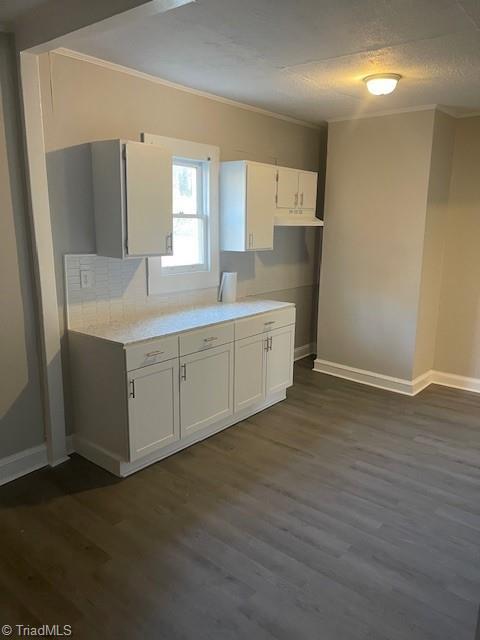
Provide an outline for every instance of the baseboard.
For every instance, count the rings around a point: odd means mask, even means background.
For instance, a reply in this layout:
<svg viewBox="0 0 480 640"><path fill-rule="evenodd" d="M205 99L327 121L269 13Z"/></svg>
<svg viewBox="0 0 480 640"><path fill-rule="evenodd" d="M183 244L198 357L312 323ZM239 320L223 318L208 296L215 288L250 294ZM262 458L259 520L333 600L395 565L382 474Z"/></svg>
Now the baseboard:
<svg viewBox="0 0 480 640"><path fill-rule="evenodd" d="M296 347L294 351L294 362L305 357L316 353L316 343L310 343L299 347Z"/></svg>
<svg viewBox="0 0 480 640"><path fill-rule="evenodd" d="M314 371L324 373L370 386L410 396L415 396L430 385L435 384L472 392L480 393L480 379L467 377L434 370L430 370L411 380L397 378L378 373L320 359L316 359L314 363Z"/></svg>
<svg viewBox="0 0 480 640"><path fill-rule="evenodd" d="M7 457L0 459L0 485L5 484L22 476L48 465L46 444L42 444L25 450Z"/></svg>
<svg viewBox="0 0 480 640"><path fill-rule="evenodd" d="M432 371L432 383L471 392L480 393L480 378L475 378L463 376L437 371Z"/></svg>
<svg viewBox="0 0 480 640"><path fill-rule="evenodd" d="M314 371L324 373L370 386L406 395L414 396L420 389L416 392L416 388L419 383L419 379L412 381L389 376L366 370L360 369L337 363L317 358L314 363Z"/></svg>

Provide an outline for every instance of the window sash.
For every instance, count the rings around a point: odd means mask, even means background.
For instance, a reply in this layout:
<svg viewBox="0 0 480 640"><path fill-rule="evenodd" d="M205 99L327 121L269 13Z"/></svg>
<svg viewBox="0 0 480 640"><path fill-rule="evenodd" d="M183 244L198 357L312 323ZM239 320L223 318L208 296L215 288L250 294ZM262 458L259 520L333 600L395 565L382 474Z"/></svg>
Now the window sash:
<svg viewBox="0 0 480 640"><path fill-rule="evenodd" d="M209 169L205 162L186 158L174 157L172 161L173 166L188 167L195 168L197 172L196 190L197 192L197 214L188 214L181 212L172 212L173 219L197 219L201 222L202 246L203 261L195 264L173 265L169 266L163 264L163 258L161 264L161 272L166 276L185 273L200 272L210 271L209 248L209 227L208 204L206 201L208 191Z"/></svg>
<svg viewBox="0 0 480 640"><path fill-rule="evenodd" d="M209 254L208 250L209 246L208 241L208 235L209 231L208 224L209 220L207 215L181 214L173 214L173 218L182 220L189 219L196 219L203 223L201 229L202 237L202 245L203 261L199 263L179 265L165 266L162 264L161 271L167 276L182 273L187 273L197 271L209 271Z"/></svg>
<svg viewBox="0 0 480 640"><path fill-rule="evenodd" d="M206 171L205 162L174 157L172 163L173 167L177 166L182 167L194 168L197 173L196 187L197 193L197 215L204 215L207 207L204 194L205 193ZM180 211L172 211L173 215L186 216L193 214L186 214Z"/></svg>

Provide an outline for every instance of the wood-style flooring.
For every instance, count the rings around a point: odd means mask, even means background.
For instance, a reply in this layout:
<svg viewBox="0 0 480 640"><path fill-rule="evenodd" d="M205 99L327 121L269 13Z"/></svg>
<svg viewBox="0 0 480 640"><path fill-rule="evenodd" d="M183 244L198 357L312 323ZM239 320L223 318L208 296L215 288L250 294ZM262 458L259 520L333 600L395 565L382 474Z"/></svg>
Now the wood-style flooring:
<svg viewBox="0 0 480 640"><path fill-rule="evenodd" d="M295 384L286 401L126 479L119 480L77 456L60 468L42 470L0 488L0 624L72 624L73 638L196 640L474 640L480 597L480 396L434 385L413 399L312 372L310 358L295 366Z"/></svg>

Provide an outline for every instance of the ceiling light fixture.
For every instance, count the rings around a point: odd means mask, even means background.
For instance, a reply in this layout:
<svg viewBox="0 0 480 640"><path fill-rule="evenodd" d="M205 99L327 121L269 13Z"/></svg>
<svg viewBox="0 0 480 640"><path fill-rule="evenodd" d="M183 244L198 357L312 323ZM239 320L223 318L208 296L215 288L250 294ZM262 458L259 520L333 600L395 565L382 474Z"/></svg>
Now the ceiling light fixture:
<svg viewBox="0 0 480 640"><path fill-rule="evenodd" d="M402 75L391 73L387 73L385 74L376 74L367 76L363 80L366 84L369 92L374 95L386 95L392 93L395 89Z"/></svg>

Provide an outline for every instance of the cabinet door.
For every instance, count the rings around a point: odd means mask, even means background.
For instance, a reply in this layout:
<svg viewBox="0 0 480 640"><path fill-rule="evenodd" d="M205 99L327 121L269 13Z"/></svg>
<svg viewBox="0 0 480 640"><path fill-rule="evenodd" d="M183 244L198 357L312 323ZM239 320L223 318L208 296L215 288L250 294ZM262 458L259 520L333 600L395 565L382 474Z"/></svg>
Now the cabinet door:
<svg viewBox="0 0 480 640"><path fill-rule="evenodd" d="M267 340L267 336L260 334L236 341L235 346L235 381L234 408L235 412L239 412L248 407L262 402L265 397L265 371Z"/></svg>
<svg viewBox="0 0 480 640"><path fill-rule="evenodd" d="M317 174L313 172L299 172L299 207L302 209L311 209L315 210L316 206L317 186Z"/></svg>
<svg viewBox="0 0 480 640"><path fill-rule="evenodd" d="M270 349L267 353L266 378L266 394L274 393L283 390L293 384L294 333L294 325L291 325L269 332Z"/></svg>
<svg viewBox="0 0 480 640"><path fill-rule="evenodd" d="M180 358L180 396L181 436L184 437L225 419L233 414L233 343L231 343L205 351Z"/></svg>
<svg viewBox="0 0 480 640"><path fill-rule="evenodd" d="M171 243L173 227L172 202L172 158L170 153L165 149L159 146L141 143L129 142L125 144L125 157L126 167L125 171L127 246L128 256L157 255L168 255L171 251Z"/></svg>
<svg viewBox="0 0 480 640"><path fill-rule="evenodd" d="M148 366L129 373L129 420L130 460L132 461L156 450L179 440L180 436L178 396L178 359L173 359L160 364Z"/></svg>
<svg viewBox="0 0 480 640"><path fill-rule="evenodd" d="M246 203L246 241L248 250L273 249L273 238L275 203L276 169L272 166L256 164L247 164Z"/></svg>
<svg viewBox="0 0 480 640"><path fill-rule="evenodd" d="M277 200L276 204L277 208L284 208L293 209L298 206L298 171L293 169L283 168L278 168L277 196L276 200Z"/></svg>

